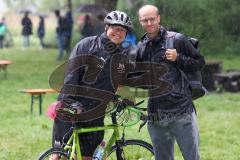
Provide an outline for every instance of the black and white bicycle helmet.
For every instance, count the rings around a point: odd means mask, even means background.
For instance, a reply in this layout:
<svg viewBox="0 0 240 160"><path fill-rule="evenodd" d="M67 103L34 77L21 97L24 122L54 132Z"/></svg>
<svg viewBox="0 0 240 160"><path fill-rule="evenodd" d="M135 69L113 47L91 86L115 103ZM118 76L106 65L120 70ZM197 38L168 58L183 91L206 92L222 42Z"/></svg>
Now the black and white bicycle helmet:
<svg viewBox="0 0 240 160"><path fill-rule="evenodd" d="M108 13L104 20L104 23L107 24L114 25L114 24L123 26L124 27L128 29L129 30L133 28L131 20L129 16L124 12L117 11L113 11L109 13Z"/></svg>

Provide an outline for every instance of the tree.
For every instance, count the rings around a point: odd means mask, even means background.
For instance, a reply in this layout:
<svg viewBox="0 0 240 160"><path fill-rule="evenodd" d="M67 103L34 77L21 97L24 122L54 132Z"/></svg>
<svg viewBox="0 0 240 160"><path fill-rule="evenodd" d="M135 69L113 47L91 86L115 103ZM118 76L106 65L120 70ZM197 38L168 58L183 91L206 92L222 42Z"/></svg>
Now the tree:
<svg viewBox="0 0 240 160"><path fill-rule="evenodd" d="M68 7L71 13L72 11L72 0L68 0L67 3Z"/></svg>
<svg viewBox="0 0 240 160"><path fill-rule="evenodd" d="M95 0L95 4L99 5L106 9L106 10L110 12L110 11L115 10L116 10L118 0Z"/></svg>

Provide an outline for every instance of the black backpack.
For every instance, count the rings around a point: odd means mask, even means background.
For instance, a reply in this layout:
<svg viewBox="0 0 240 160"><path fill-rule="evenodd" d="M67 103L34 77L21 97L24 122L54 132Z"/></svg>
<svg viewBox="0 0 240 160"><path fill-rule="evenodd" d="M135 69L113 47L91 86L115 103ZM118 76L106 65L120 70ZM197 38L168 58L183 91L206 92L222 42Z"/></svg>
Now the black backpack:
<svg viewBox="0 0 240 160"><path fill-rule="evenodd" d="M181 73L182 77L188 80L191 89L192 95L192 99L194 100L199 98L205 95L207 92L206 88L203 86L202 81L202 77L201 70L193 71L194 72L189 72L183 71L183 70L179 68L179 70ZM176 32L167 32L169 37L169 39L167 36L166 43L166 47L167 46L171 46L173 47L174 38L176 34ZM196 38L188 37L188 39L189 41L198 52L200 55L200 50L198 46L198 40ZM167 43L171 43L169 44L167 44Z"/></svg>

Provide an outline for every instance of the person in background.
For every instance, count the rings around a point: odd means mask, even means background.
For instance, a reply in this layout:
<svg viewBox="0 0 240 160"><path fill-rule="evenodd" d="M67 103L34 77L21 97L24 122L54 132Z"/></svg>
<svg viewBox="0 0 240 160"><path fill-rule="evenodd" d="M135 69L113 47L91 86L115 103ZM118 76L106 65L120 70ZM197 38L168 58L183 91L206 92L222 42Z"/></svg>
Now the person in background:
<svg viewBox="0 0 240 160"><path fill-rule="evenodd" d="M95 25L96 36L97 35L98 35L102 33L102 31L103 33L105 28L104 21L104 16L102 15L98 15L97 18Z"/></svg>
<svg viewBox="0 0 240 160"><path fill-rule="evenodd" d="M199 135L197 123L197 119L195 109L191 95L191 90L189 86L189 82L184 78L180 71L181 68L184 71L193 71L201 69L205 63L204 57L198 53L198 52L187 39L187 37L180 33L175 33L172 46L167 47L167 42L172 37L166 29L160 25L160 16L158 8L152 5L145 5L139 9L139 22L146 33L142 38L139 44L139 50L137 54L137 62L145 62L162 63L170 69L162 79L173 85L173 89L164 95L153 97L149 97L148 104L148 129L153 145L155 157L156 160L174 160L174 144L176 140L182 153L184 160L200 160L199 149Z"/></svg>
<svg viewBox="0 0 240 160"><path fill-rule="evenodd" d="M135 34L134 35L133 31L129 31L126 36L124 41L127 42L128 42L132 45L136 45L137 43L137 38Z"/></svg>
<svg viewBox="0 0 240 160"><path fill-rule="evenodd" d="M6 20L5 16L4 18L3 16L1 22L5 27L6 29L3 40L3 47L8 47L6 48L13 46L14 45L13 42L12 36L11 31L10 33Z"/></svg>
<svg viewBox="0 0 240 160"><path fill-rule="evenodd" d="M40 19L39 24L37 31L37 34L39 38L40 42L40 49L46 48L45 47L45 45L43 39L45 35L45 26L44 17L43 16L39 16Z"/></svg>
<svg viewBox="0 0 240 160"><path fill-rule="evenodd" d="M70 55L71 47L71 40L72 34L73 22L74 24L72 14L70 8L66 13L65 17L64 18L64 24L63 29L64 27L63 35L65 38L64 47L68 55Z"/></svg>
<svg viewBox="0 0 240 160"><path fill-rule="evenodd" d="M62 60L64 55L65 47L65 38L64 34L65 30L64 25L64 19L60 14L60 10L55 10L54 12L57 19L56 34L57 43L59 52L58 51L58 55L56 59L57 60Z"/></svg>
<svg viewBox="0 0 240 160"><path fill-rule="evenodd" d="M127 47L129 44L131 48L130 53L131 59L135 59L136 58L137 48L137 38L133 31L132 30L128 31L128 32L124 40L124 43Z"/></svg>
<svg viewBox="0 0 240 160"><path fill-rule="evenodd" d="M81 31L81 37L82 35L81 39L83 39L87 37L96 35L95 30L95 28L92 22L92 20L90 16L88 15L86 15L84 20L84 24L83 27Z"/></svg>
<svg viewBox="0 0 240 160"><path fill-rule="evenodd" d="M30 18L27 16L29 16L29 12L27 11L26 11L22 20L21 25L22 23L22 27L23 43L23 49L25 49L29 47L30 46L30 42L29 37L32 33L32 22Z"/></svg>
<svg viewBox="0 0 240 160"><path fill-rule="evenodd" d="M79 16L78 17L76 22L77 24L79 33L80 33L83 27L85 18L85 15L81 15Z"/></svg>
<svg viewBox="0 0 240 160"><path fill-rule="evenodd" d="M4 46L4 39L7 31L7 27L4 22L5 20L5 18L3 17L0 23L0 48L3 48Z"/></svg>
<svg viewBox="0 0 240 160"><path fill-rule="evenodd" d="M30 18L27 16L29 16L29 12L27 11L26 11L23 18L21 22L22 26L23 43L23 49L25 49L29 47L30 43L29 37L32 33L32 22Z"/></svg>

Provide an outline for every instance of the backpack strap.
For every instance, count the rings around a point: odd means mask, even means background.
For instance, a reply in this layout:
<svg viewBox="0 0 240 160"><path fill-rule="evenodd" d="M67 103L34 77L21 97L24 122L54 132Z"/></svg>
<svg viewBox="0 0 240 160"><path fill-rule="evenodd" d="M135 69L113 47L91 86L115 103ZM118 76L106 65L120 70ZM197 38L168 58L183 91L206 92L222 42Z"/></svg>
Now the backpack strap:
<svg viewBox="0 0 240 160"><path fill-rule="evenodd" d="M168 31L167 32L165 39L166 37L166 49L170 48L174 48L174 43L175 37L177 33L176 32ZM180 69L177 65L177 68L179 71L181 75L181 84L182 82L181 86L183 90L184 87L184 79L188 81L188 79L186 75L182 69Z"/></svg>
<svg viewBox="0 0 240 160"><path fill-rule="evenodd" d="M175 37L177 33L176 32L168 31L167 31L165 35L166 45L166 47L165 45L166 49L170 49L174 48L174 43Z"/></svg>

